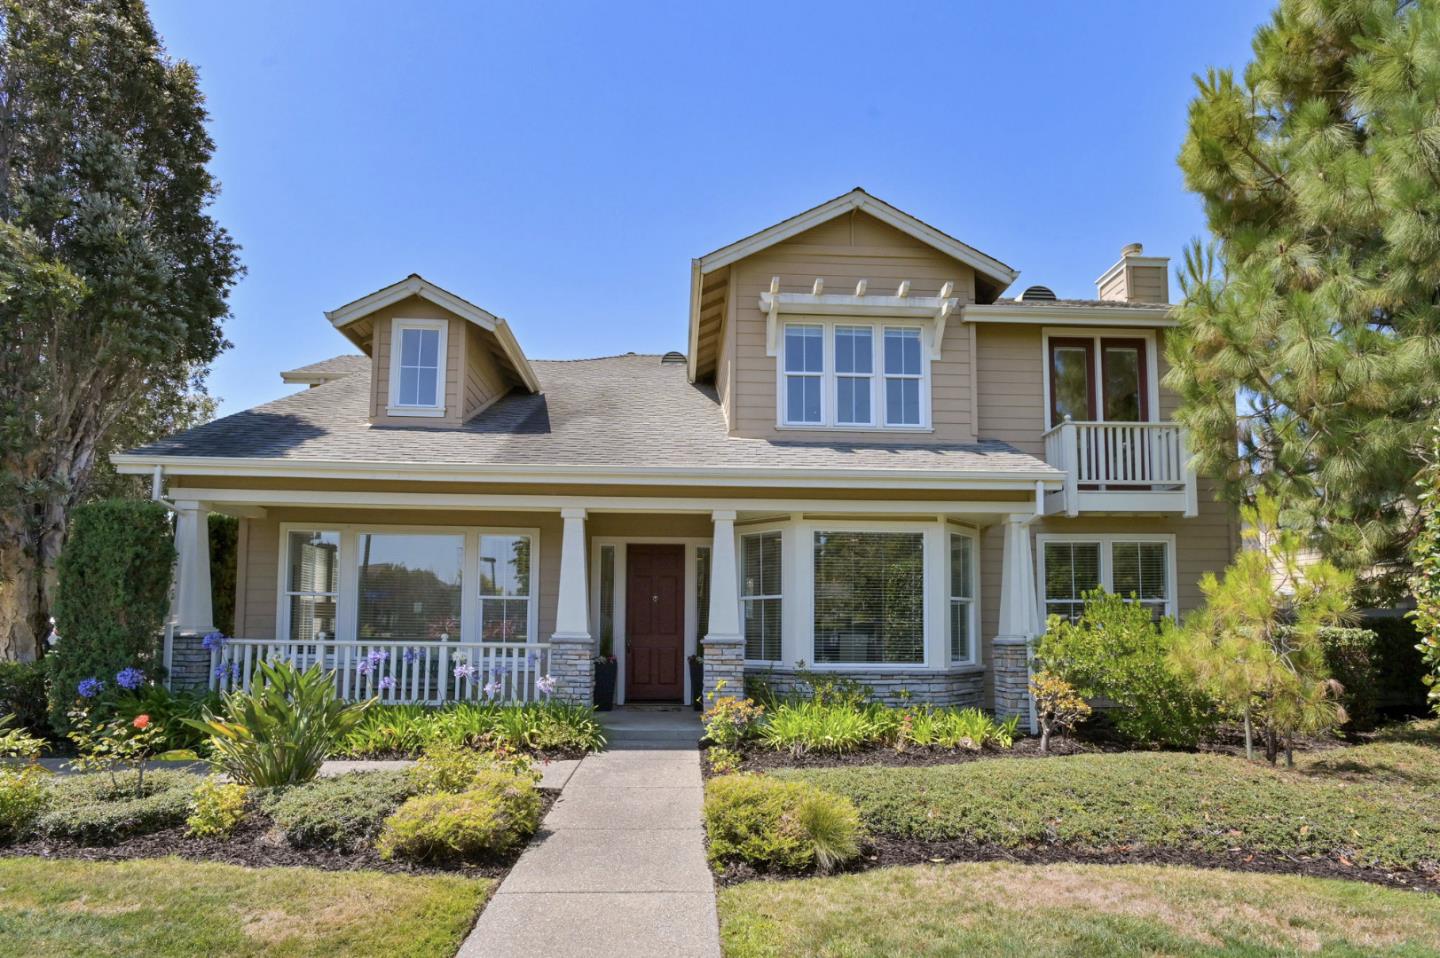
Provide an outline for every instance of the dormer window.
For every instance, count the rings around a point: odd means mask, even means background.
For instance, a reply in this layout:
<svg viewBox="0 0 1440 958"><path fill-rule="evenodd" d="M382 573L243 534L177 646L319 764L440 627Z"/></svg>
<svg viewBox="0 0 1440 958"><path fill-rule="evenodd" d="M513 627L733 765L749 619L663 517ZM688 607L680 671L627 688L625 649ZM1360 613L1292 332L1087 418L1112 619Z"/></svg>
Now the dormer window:
<svg viewBox="0 0 1440 958"><path fill-rule="evenodd" d="M445 358L447 354L448 321L442 320L419 320L397 319L393 321L390 372L390 393L387 412L393 416L423 416L436 417L445 415Z"/></svg>
<svg viewBox="0 0 1440 958"><path fill-rule="evenodd" d="M926 346L921 326L884 323L862 324L851 321L784 323L780 376L778 421L781 427L851 429L925 429L929 426L928 365L925 354Z"/></svg>

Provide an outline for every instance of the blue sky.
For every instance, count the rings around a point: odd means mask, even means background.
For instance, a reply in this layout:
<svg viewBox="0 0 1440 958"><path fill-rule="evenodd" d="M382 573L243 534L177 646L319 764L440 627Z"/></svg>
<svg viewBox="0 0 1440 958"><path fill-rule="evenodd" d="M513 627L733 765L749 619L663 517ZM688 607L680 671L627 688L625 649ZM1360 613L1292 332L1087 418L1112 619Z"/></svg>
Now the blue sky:
<svg viewBox="0 0 1440 958"><path fill-rule="evenodd" d="M1093 296L1093 280L1130 240L1174 259L1205 224L1175 165L1194 75L1211 65L1242 67L1271 2L1155 3L515 4L152 0L152 15L170 53L197 64L210 109L223 193L214 211L240 242L248 273L234 292L227 336L234 345L215 365L209 385L227 414L284 394L277 371L353 350L321 313L416 271L509 320L528 356L546 359L685 349L689 260L858 185L1021 270L1016 287L1045 282L1064 296Z"/></svg>

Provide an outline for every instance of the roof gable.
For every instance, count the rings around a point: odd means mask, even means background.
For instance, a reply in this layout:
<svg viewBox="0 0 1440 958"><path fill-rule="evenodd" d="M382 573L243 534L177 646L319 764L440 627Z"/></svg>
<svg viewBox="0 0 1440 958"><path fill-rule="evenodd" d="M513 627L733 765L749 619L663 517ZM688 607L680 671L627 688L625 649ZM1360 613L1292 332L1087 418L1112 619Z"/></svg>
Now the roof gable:
<svg viewBox="0 0 1440 958"><path fill-rule="evenodd" d="M505 320L413 273L404 279L324 314L334 326L362 348L366 348L364 340L353 334L353 326L377 312L412 296L420 297L494 335L506 360L530 392L540 392L539 379Z"/></svg>

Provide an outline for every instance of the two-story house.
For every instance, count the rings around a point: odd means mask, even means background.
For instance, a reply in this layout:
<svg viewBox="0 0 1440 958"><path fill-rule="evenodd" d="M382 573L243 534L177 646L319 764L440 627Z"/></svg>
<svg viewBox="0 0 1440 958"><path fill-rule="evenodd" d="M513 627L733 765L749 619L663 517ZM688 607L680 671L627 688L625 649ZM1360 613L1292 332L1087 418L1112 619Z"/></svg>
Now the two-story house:
<svg viewBox="0 0 1440 958"><path fill-rule="evenodd" d="M506 321L415 274L326 314L360 352L281 374L305 390L114 458L121 472L146 474L177 511L178 588L167 659L175 682L244 683L256 659L277 656L335 667L344 693L401 701L536 697L536 679L550 675L558 697L589 700L595 654L612 650L619 662L619 701L677 701L690 695L686 658L703 651L705 686L760 671L783 688L800 668L853 675L886 695L1020 712L1026 707L1027 648L1049 614L1075 614L1083 591L1101 585L1175 616L1200 601L1196 580L1226 563L1238 545L1237 519L1189 471L1184 433L1168 420L1176 399L1163 389L1168 263L1131 246L1098 278L1095 300L1062 300L1040 285L1006 299L1019 274L1011 267L858 189L692 261L688 352L561 361L531 361ZM211 510L241 517L234 639L200 648L212 626L205 514Z"/></svg>

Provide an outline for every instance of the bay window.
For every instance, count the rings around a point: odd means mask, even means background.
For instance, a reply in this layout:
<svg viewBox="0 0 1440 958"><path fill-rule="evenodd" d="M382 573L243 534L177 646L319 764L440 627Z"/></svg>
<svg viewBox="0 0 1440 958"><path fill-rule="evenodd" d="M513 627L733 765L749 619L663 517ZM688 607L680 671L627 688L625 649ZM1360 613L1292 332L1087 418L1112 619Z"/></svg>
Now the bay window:
<svg viewBox="0 0 1440 958"><path fill-rule="evenodd" d="M780 426L823 427L841 429L918 429L929 425L928 364L925 357L922 330L918 327L821 321L785 323L779 372L777 421Z"/></svg>
<svg viewBox="0 0 1440 958"><path fill-rule="evenodd" d="M775 661L780 660L783 592L782 581L782 534L778 531L741 535L741 581L740 586L745 644L745 659L751 661Z"/></svg>
<svg viewBox="0 0 1440 958"><path fill-rule="evenodd" d="M813 637L816 664L916 665L925 663L924 594L924 536L918 532L875 532L815 531L814 536Z"/></svg>
<svg viewBox="0 0 1440 958"><path fill-rule="evenodd" d="M1174 595L1173 538L1168 536L1102 535L1043 536L1039 537L1041 597L1045 616L1058 615L1073 622L1078 620L1084 608L1084 594L1100 587L1146 606L1156 619L1175 616Z"/></svg>
<svg viewBox="0 0 1440 958"><path fill-rule="evenodd" d="M951 533L949 537L949 593L950 661L955 664L972 663L975 658L974 637L975 557L975 539L967 534Z"/></svg>

